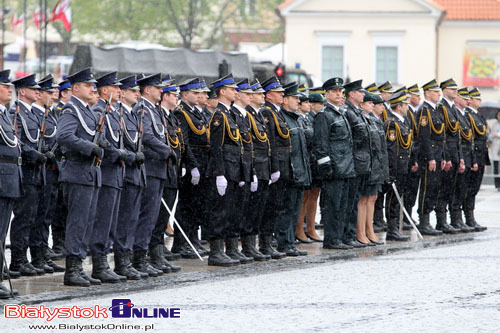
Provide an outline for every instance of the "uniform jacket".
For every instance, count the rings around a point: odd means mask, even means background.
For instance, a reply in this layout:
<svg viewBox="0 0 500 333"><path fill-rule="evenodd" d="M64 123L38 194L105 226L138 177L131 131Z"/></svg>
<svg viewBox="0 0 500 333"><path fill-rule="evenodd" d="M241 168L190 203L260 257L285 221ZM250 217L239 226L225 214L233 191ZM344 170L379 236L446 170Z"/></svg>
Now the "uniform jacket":
<svg viewBox="0 0 500 333"><path fill-rule="evenodd" d="M369 114L367 117L369 126L370 136L372 139L372 169L367 183L372 185L383 184L389 177L388 159L387 146L385 136L384 125L380 119L373 114Z"/></svg>
<svg viewBox="0 0 500 333"><path fill-rule="evenodd" d="M224 175L227 180L238 182L242 180L242 172L241 157L243 149L238 127L234 120L230 111L226 106L219 102L209 125L210 137L210 150L207 171L208 177L214 177Z"/></svg>
<svg viewBox="0 0 500 333"><path fill-rule="evenodd" d="M248 114L245 116L233 105L230 111L235 122L238 127L240 132L243 149L243 153L241 157L242 169L242 180L247 182L251 182L255 173L253 166L253 139L250 127L250 122Z"/></svg>
<svg viewBox="0 0 500 333"><path fill-rule="evenodd" d="M466 115L468 116L472 126L474 139L474 157L477 164L481 167L491 164L489 159L487 141L488 137L487 130L487 124L483 116L476 112L472 108L468 107L466 109Z"/></svg>
<svg viewBox="0 0 500 333"><path fill-rule="evenodd" d="M300 114L286 110L282 108L281 111L284 117L287 122L290 133L292 148L290 163L291 170L290 173L290 180L294 186L303 187L311 186L312 179L309 161L309 155L307 149L305 130L302 126L299 118L303 118Z"/></svg>
<svg viewBox="0 0 500 333"><path fill-rule="evenodd" d="M22 173L21 166L17 163L13 162L21 158L21 153L19 149L18 143L11 120L1 109L0 111L0 156L3 158L7 158L12 160L12 162L0 162L0 197L5 198L19 198L22 193Z"/></svg>
<svg viewBox="0 0 500 333"><path fill-rule="evenodd" d="M167 116L167 112L163 109L162 115L164 124L166 128L168 135L168 141L171 149L175 151L177 158L177 162L175 163L170 159L168 160L167 167L167 181L165 185L166 187L176 189L179 187L180 177L181 176L180 167L184 152L185 152L183 139L181 133L180 124L177 118L176 118L171 111Z"/></svg>
<svg viewBox="0 0 500 333"><path fill-rule="evenodd" d="M197 167L202 177L206 176L207 165L208 161L208 151L210 147L208 132L208 122L206 122L205 117L195 108L190 107L186 102L182 101L174 111L174 114L179 121L182 135L184 140L185 148L185 157L183 162L188 172Z"/></svg>
<svg viewBox="0 0 500 333"><path fill-rule="evenodd" d="M287 180L290 178L289 171L291 147L291 141L288 126L282 113L271 103L267 101L264 106L260 111L266 123L267 133L269 138L271 149L271 169L272 173L280 170L280 179Z"/></svg>
<svg viewBox="0 0 500 333"><path fill-rule="evenodd" d="M348 121L342 109L336 110L329 102L322 111L318 112L315 118L314 123L313 151L317 161L319 175L321 179L339 179L352 178L356 176L354 166L353 145L351 129Z"/></svg>
<svg viewBox="0 0 500 333"><path fill-rule="evenodd" d="M408 119L408 124L411 125L410 128L412 130L413 134L412 141L413 145L412 150L412 155L416 158L418 155L419 150L418 135L418 110L413 108L411 105L409 105L407 114L406 118Z"/></svg>
<svg viewBox="0 0 500 333"><path fill-rule="evenodd" d="M42 176L41 165L36 161L42 153L38 151L38 144L40 124L37 116L21 102L14 103L10 110L11 117L13 124L16 117L17 121L17 135L20 140L22 151L22 157L23 161L22 165L23 179L23 184L42 185ZM17 103L20 105L20 111L17 115Z"/></svg>
<svg viewBox="0 0 500 333"><path fill-rule="evenodd" d="M475 159L475 155L473 154L474 146L474 141L473 130L468 116L464 111L463 115L458 109L457 117L460 125L459 129L460 137L460 157L464 160L465 168L470 168L476 163Z"/></svg>
<svg viewBox="0 0 500 333"><path fill-rule="evenodd" d="M446 130L445 129L445 121L440 113L425 101L420 107L418 113L418 128L419 150L419 160L425 163L432 160L438 162L442 161L445 157L444 151L445 147Z"/></svg>
<svg viewBox="0 0 500 333"><path fill-rule="evenodd" d="M43 152L49 151L49 150L54 152L57 148L56 143L57 125L57 121L54 115L53 111L49 111L48 116L45 121L46 132L45 137L43 141ZM53 164L48 160L45 166L46 180L47 184L54 184L58 182L60 163L61 162ZM32 111L38 119L39 124L41 125L45 116L45 111L43 107L36 104L32 104ZM42 138L41 133L40 135L40 141Z"/></svg>
<svg viewBox="0 0 500 333"><path fill-rule="evenodd" d="M368 121L363 111L355 106L347 100L346 101L342 108L351 127L352 133L352 139L354 144L353 149L355 168L357 175L366 175L371 173L371 154L372 146L370 134L368 127Z"/></svg>
<svg viewBox="0 0 500 333"><path fill-rule="evenodd" d="M311 111L304 116L299 117L298 120L302 127L303 127L307 145L307 149L309 156L309 163L311 171L311 176L313 180L320 180L318 172L316 159L313 150L313 143L314 131L313 124L316 113Z"/></svg>
<svg viewBox="0 0 500 333"><path fill-rule="evenodd" d="M412 139L408 122L403 122L396 116L393 113L384 124L387 147L389 171L390 176L396 178L398 174L408 174L409 170L409 165L412 164L410 160Z"/></svg>
<svg viewBox="0 0 500 333"><path fill-rule="evenodd" d="M88 106L84 106L76 97L72 97L65 105L58 123L58 130L56 136L57 142L65 156L60 170L59 181L101 187L101 171L99 167L92 166L93 157L91 156L92 150L95 145L93 142L98 123L98 119L94 112ZM101 152L101 157L103 156L103 152Z"/></svg>
<svg viewBox="0 0 500 333"><path fill-rule="evenodd" d="M447 100L443 98L438 104L437 107L438 112L440 113L445 122L446 130L446 142L445 153L444 151L446 161L451 161L455 164L458 164L461 158L460 154L459 133L459 126L458 111L455 105L450 105Z"/></svg>
<svg viewBox="0 0 500 333"><path fill-rule="evenodd" d="M143 121L144 127L144 135L143 140L145 160L146 173L148 177L153 177L165 180L167 179L167 160L170 154L170 148L166 141L165 130L162 121L161 115L158 109L151 102L144 98L141 98L136 104L133 109L136 117L140 117L142 104L144 107L144 117Z"/></svg>
<svg viewBox="0 0 500 333"><path fill-rule="evenodd" d="M266 124L262 114L257 111L250 105L245 108L248 112L247 116L251 123L251 129L254 154L254 169L259 180L269 180L271 172L271 153L270 142L268 137Z"/></svg>

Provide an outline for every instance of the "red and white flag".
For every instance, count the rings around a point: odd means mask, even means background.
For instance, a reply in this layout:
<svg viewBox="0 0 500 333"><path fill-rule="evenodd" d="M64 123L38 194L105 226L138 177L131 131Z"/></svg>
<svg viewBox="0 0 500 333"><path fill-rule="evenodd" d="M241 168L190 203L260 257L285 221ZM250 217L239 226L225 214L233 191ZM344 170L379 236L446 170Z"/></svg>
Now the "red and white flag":
<svg viewBox="0 0 500 333"><path fill-rule="evenodd" d="M43 22L45 22L45 13L41 14L41 11L39 6L34 13L33 16L33 22L36 26L39 31L40 29L40 27Z"/></svg>
<svg viewBox="0 0 500 333"><path fill-rule="evenodd" d="M14 13L14 14L11 19L12 28L15 28L20 25L24 23L24 15L20 15L22 16L18 17L17 13Z"/></svg>
<svg viewBox="0 0 500 333"><path fill-rule="evenodd" d="M58 1L52 12L52 16L50 20L50 21L55 22L53 21L61 20L66 30L69 31L71 30L71 13L70 0L58 0Z"/></svg>

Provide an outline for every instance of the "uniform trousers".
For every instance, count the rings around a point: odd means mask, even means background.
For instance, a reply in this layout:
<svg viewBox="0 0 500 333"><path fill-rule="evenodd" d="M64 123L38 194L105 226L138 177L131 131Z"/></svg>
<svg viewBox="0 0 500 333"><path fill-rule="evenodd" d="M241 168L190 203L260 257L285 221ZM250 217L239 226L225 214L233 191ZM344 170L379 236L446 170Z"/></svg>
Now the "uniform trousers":
<svg viewBox="0 0 500 333"><path fill-rule="evenodd" d="M268 199L265 205L264 213L261 221L259 233L264 236L269 236L273 234L275 228L275 224L284 203L283 200L286 181L280 178L277 182L273 183L269 187Z"/></svg>
<svg viewBox="0 0 500 333"><path fill-rule="evenodd" d="M295 248L295 231L301 206L304 191L304 187L297 187L291 184L287 184L284 188L283 201L282 207L277 217L275 225L275 234L278 244L278 251L282 251L288 249Z"/></svg>
<svg viewBox="0 0 500 333"><path fill-rule="evenodd" d="M30 231L34 224L37 212L39 197L39 193L41 190L41 186L29 184L24 184L23 187L24 192L22 196L16 200L13 210L14 214L14 217L12 221L10 234L11 250L14 252L21 252L27 250L29 242Z"/></svg>
<svg viewBox="0 0 500 333"><path fill-rule="evenodd" d="M161 200L166 180L154 177L147 176L147 185L144 189L141 200L141 204L139 216L139 221L135 233L135 238L133 248L134 251L140 250L147 251L153 230L158 218L161 202Z"/></svg>
<svg viewBox="0 0 500 333"><path fill-rule="evenodd" d="M230 211L230 215L229 219L231 220L229 228L227 238L234 238L239 237L242 230L246 230L251 229L249 225L251 222L247 217L247 213L249 209L250 191L250 183L246 183L242 187L238 187L235 194L236 200L234 208Z"/></svg>
<svg viewBox="0 0 500 333"><path fill-rule="evenodd" d="M115 231L113 246L113 252L118 253L125 254L133 250L133 246L135 239L135 235L139 219L139 215L141 206L141 200L143 191L143 187L137 186L131 183L125 182L122 191L119 206L117 225Z"/></svg>
<svg viewBox="0 0 500 333"><path fill-rule="evenodd" d="M469 174L467 190L464 201L463 208L464 212L471 212L475 209L475 204L476 196L479 191L482 181L484 173L484 165L478 165L478 171L474 172L472 170Z"/></svg>
<svg viewBox="0 0 500 333"><path fill-rule="evenodd" d="M47 184L40 189L39 196L39 202L36 217L30 232L29 241L29 247L48 247L49 230L53 216L54 216L55 206L57 198L59 186L57 180L58 172L50 170L47 170L46 174L47 180Z"/></svg>
<svg viewBox="0 0 500 333"><path fill-rule="evenodd" d="M66 224L65 243L66 255L76 256L82 259L86 258L88 245L89 245L95 219L98 197L100 188L95 186L91 186L72 183L63 183L63 195L68 212Z"/></svg>
<svg viewBox="0 0 500 333"><path fill-rule="evenodd" d="M404 205L407 212L411 215L414 206L416 202L418 192L420 180L420 174L417 169L416 173L410 171L407 177L406 186L404 194L402 194L404 197ZM406 215L403 220L407 221Z"/></svg>
<svg viewBox="0 0 500 333"><path fill-rule="evenodd" d="M466 167L466 170L462 173L457 173L456 181L451 198L450 205L450 211L454 214L460 214L461 216L462 205L465 199L467 192L467 182L469 178L471 173L470 169Z"/></svg>
<svg viewBox="0 0 500 333"><path fill-rule="evenodd" d="M451 167L449 171L441 171L441 183L439 187L439 192L437 200L435 209L436 213L446 213L447 209L450 211L452 210L452 203L453 195L457 180L458 172L458 163L453 162Z"/></svg>
<svg viewBox="0 0 500 333"><path fill-rule="evenodd" d="M158 245L164 245L164 233L167 227L168 222L170 218L170 215L167 210L161 202L160 207L160 212L156 223L153 230L149 247L151 249ZM163 198L168 207L172 211L175 201L177 194L177 188L165 187L163 191Z"/></svg>
<svg viewBox="0 0 500 333"><path fill-rule="evenodd" d="M60 235L64 237L66 226L66 222L68 211L64 201L63 192L63 185L59 183L58 188L57 199L56 199L54 211L52 220L51 227L53 238L58 237L55 235Z"/></svg>
<svg viewBox="0 0 500 333"><path fill-rule="evenodd" d="M0 241L3 245L4 244L9 225L12 215L13 208L15 204L15 199L11 198L0 197Z"/></svg>
<svg viewBox="0 0 500 333"><path fill-rule="evenodd" d="M227 179L227 187L224 196L219 195L216 185L216 177L210 180L210 192L208 192L208 196L211 200L210 216L209 221L209 240L211 241L220 239L224 239L229 236L228 231L231 226L230 213L235 208L238 188L238 183L234 181Z"/></svg>
<svg viewBox="0 0 500 333"><path fill-rule="evenodd" d="M388 187L388 191L386 195L386 203L385 212L387 221L391 221L398 220L399 222L400 212L400 204L393 189L392 185ZM406 186L408 178L408 174L401 173L396 175L394 183L397 189L399 194L402 195L403 202L405 202L405 198L403 193L405 193Z"/></svg>
<svg viewBox="0 0 500 333"><path fill-rule="evenodd" d="M247 218L247 223L242 227L241 232L241 236L254 235L258 234L262 223L264 223L263 218L264 214L264 210L268 199L269 193L269 180L262 180L258 179L258 187L257 191L250 194L250 200L248 205Z"/></svg>
<svg viewBox="0 0 500 333"><path fill-rule="evenodd" d="M332 180L324 180L321 187L320 205L321 213L321 222L324 226L324 236L323 245L337 245L341 243L343 238L345 228L347 223L346 214L350 179L334 179Z"/></svg>
<svg viewBox="0 0 500 333"><path fill-rule="evenodd" d="M438 197L441 180L441 161L436 161L436 171L428 171L428 162L423 162L419 163L419 169L421 181L420 180L419 197L419 205L418 212L419 216L429 214L435 209L436 202Z"/></svg>
<svg viewBox="0 0 500 333"><path fill-rule="evenodd" d="M343 242L345 243L356 240L357 217L358 213L358 203L361 197L361 192L364 186L367 176L365 175L361 175L350 179L349 182L349 186L347 203L346 220L347 222L344 229Z"/></svg>
<svg viewBox="0 0 500 333"><path fill-rule="evenodd" d="M103 256L107 254L109 250L110 238L113 239L118 218L119 206L121 190L117 188L108 186L102 186L99 192L96 215L90 243L90 248L92 256Z"/></svg>

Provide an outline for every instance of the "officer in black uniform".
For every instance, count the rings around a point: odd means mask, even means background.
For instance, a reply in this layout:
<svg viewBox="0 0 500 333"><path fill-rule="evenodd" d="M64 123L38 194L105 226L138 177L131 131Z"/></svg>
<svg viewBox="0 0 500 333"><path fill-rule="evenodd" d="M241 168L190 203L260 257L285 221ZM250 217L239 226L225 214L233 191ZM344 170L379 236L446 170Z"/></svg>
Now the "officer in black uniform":
<svg viewBox="0 0 500 333"><path fill-rule="evenodd" d="M409 171L417 172L418 168L418 164L412 156L412 130L407 118L408 104L407 95L405 91L401 91L392 95L389 100L391 107L391 114L384 125L386 134L387 149L388 153L390 182L395 184L399 193L404 193L405 189L405 185ZM391 185L387 190L386 203L386 214L388 225L386 240L405 241L410 240L409 236L401 234L399 230L399 226L400 204Z"/></svg>
<svg viewBox="0 0 500 333"><path fill-rule="evenodd" d="M10 235L12 258L10 266L10 270L19 272L23 275L32 276L46 273L43 269L34 267L27 259L27 251L28 247L30 230L34 223L36 216L38 204L38 195L43 183L41 166L45 164L47 160L45 154L38 150L39 134L40 124L37 117L31 110L31 104L39 98L38 86L35 80L35 73L13 81L16 88L18 99L14 105L10 108L10 115L15 126L17 123L17 134L22 148L23 166L22 164L23 180L23 188L24 192L22 197L16 201L14 208L14 217L12 221Z"/></svg>
<svg viewBox="0 0 500 333"><path fill-rule="evenodd" d="M380 97L385 101L384 106L385 106L385 110L382 115L382 120L385 122L388 118L390 114L391 110L388 100L395 91L390 81L386 81L377 88L380 93Z"/></svg>
<svg viewBox="0 0 500 333"><path fill-rule="evenodd" d="M161 270L155 268L149 264L146 257L146 253L149 247L152 233L158 218L164 186L167 179L167 167L169 158L172 162L176 163L177 157L175 153L168 145L164 127L162 123L162 117L155 105L160 102L163 85L162 78L160 72L137 80L142 97L135 105L132 112L134 112L138 118L142 115L142 107L145 109L143 121L144 133L143 137L147 185L144 190L141 200L141 206L139 216L139 221L135 232L133 265L136 270L143 273L147 273L150 277L156 277L170 270L167 268Z"/></svg>
<svg viewBox="0 0 500 333"><path fill-rule="evenodd" d="M0 181L2 185L0 188L0 251L2 251L0 258L0 299L7 299L12 297L11 291L2 284L4 272L5 242L7 232L11 218L15 200L20 197L22 192L21 151L18 139L14 128L5 106L12 100L12 84L9 79L10 70L4 70L0 72L0 168L2 172L0 175ZM17 290L12 292L14 295L18 294Z"/></svg>
<svg viewBox="0 0 500 333"><path fill-rule="evenodd" d="M306 251L300 250L295 246L295 231L302 203L302 199L304 191L311 183L312 178L309 163L309 155L307 149L307 144L304 130L299 119L301 116L298 112L299 97L298 86L295 81L283 87L285 88L283 104L280 111L283 115L288 125L292 150L290 156L290 162L287 166L289 169L288 173L290 176L285 184L283 198L283 206L279 213L275 226L275 233L278 243L278 251L284 253L288 256L308 255Z"/></svg>
<svg viewBox="0 0 500 333"><path fill-rule="evenodd" d="M457 214L454 215L451 208L451 200L459 169L463 170L464 166L464 162L460 148L460 140L458 111L454 103L457 93L457 86L454 80L450 78L448 80L441 82L440 87L443 93L443 97L437 106L437 110L441 114L445 121L446 131L446 138L445 155L446 165L441 175L441 183L435 209L437 221L436 228L444 233L456 233L458 230L464 232L474 231L468 227L464 224L461 228L457 228L460 224L457 220ZM451 227L446 221L446 212L447 206L450 213L451 221Z"/></svg>
<svg viewBox="0 0 500 333"><path fill-rule="evenodd" d="M409 100L408 106L407 119L413 134L412 140L413 144L412 151L413 156L418 157L418 124L417 111L420 104L420 90L417 84L414 84L406 89L409 95L408 102ZM415 205L420 181L420 174L418 170L414 172L411 171L411 166L408 174L405 191L403 195L404 197L404 206L410 216ZM407 220L406 214L403 218L403 230L411 229L411 226Z"/></svg>
<svg viewBox="0 0 500 333"><path fill-rule="evenodd" d="M323 85L327 102L325 108L315 116L314 127L313 149L318 170L318 175L322 182L320 203L321 211L321 222L324 226L324 233L323 248L330 249L349 249L353 247L342 243L345 228L348 222L347 202L349 190L349 183L356 175L354 168L352 132L344 111L341 107L342 101L343 80L339 78L333 78L326 81Z"/></svg>
<svg viewBox="0 0 500 333"><path fill-rule="evenodd" d="M212 116L209 126L210 146L207 173L210 185L210 190L208 196L212 199L209 222L210 226L209 231L210 252L208 261L208 265L217 266L231 266L238 265L243 261L230 258L224 251L224 242L234 222L230 220L231 212L236 205L238 185L242 179L242 162L243 147L239 129L230 111L231 103L236 99L236 84L231 73L211 83L216 90L219 101L218 105ZM226 252L231 252L236 245L226 239Z"/></svg>
<svg viewBox="0 0 500 333"><path fill-rule="evenodd" d="M64 284L72 286L83 286L87 287L93 284L101 284L100 280L94 279L83 272L82 261L86 256L92 230L94 225L99 189L101 185L101 178L100 161L103 156L103 148L110 144L103 138L94 143L97 133L99 119L87 104L92 97L95 80L90 68L86 68L68 77L72 85L73 96L65 105L58 123L58 131L56 135L57 142L65 157L61 167L59 180L62 184L64 198L68 211L66 226L65 246L66 252L66 271L64 277Z"/></svg>
<svg viewBox="0 0 500 333"><path fill-rule="evenodd" d="M478 110L481 104L481 94L477 88L472 88L469 92L470 98L469 105L466 109L466 113L468 116L473 129L474 145L474 150L475 160L477 164L477 168L473 167L470 174L468 184L468 188L463 207L467 225L475 228L475 231L483 231L487 229L487 227L482 226L475 220L474 213L476 196L479 191L486 166L491 164L490 163L488 152L487 140L488 136L487 131L487 123L483 116L479 114Z"/></svg>
<svg viewBox="0 0 500 333"><path fill-rule="evenodd" d="M349 220L344 233L343 241L346 245L354 247L365 247L368 245L360 243L356 239L357 213L357 207L364 184L371 171L371 137L368 128L368 123L363 111L359 108L359 104L363 101L364 93L362 87L362 80L358 80L344 85L345 92L347 99L343 107L350 125L352 133L353 147L353 152L355 165L356 177L349 182L348 208L347 219Z"/></svg>
<svg viewBox="0 0 500 333"><path fill-rule="evenodd" d="M370 93L376 95L380 97L380 91L379 91L377 86L376 83L372 83L363 89ZM384 104L384 108L385 110L385 106ZM385 103L385 100L384 101Z"/></svg>
<svg viewBox="0 0 500 333"><path fill-rule="evenodd" d="M133 246L139 218L140 208L143 190L146 185L146 172L144 163L145 157L142 146L143 132L143 120L145 109L141 104L138 115L132 111L133 106L137 103L140 97L140 93L136 81L136 75L131 75L120 80L121 98L120 103L116 105L116 112L122 114L123 126L123 142L126 149L135 153L135 159L133 162L127 161L125 168L125 176L119 204L118 215L118 220L114 234L113 245L114 258L115 266L114 270L116 274L127 277L130 280L138 280L142 278L148 278L149 274L139 272L133 267L130 261L130 256L133 251Z"/></svg>
<svg viewBox="0 0 500 333"><path fill-rule="evenodd" d="M56 148L57 121L51 108L53 103L52 94L56 91L58 86L53 83L53 76L50 74L38 82L39 88L39 97L32 105L33 114L38 117L39 124L44 124L40 134L40 144L42 148L42 152L46 153L48 158L47 163L43 166L45 175L45 184L39 193L39 202L34 223L30 231L29 243L33 266L42 269L47 273L60 272L64 271L65 268L53 262L49 254L48 240L49 234L49 230L54 210L55 203L58 193L58 179L59 173L54 152Z"/></svg>
<svg viewBox="0 0 500 333"><path fill-rule="evenodd" d="M204 256L208 254L198 239L198 227L204 224L208 217L209 198L205 195L209 192L209 181L206 174L208 160L209 144L208 122L195 106L198 102L198 97L201 92L201 81L197 77L179 84L181 101L173 113L179 121L185 148L185 158L182 165L186 170L186 176L181 178L176 218L200 254ZM198 258L179 232L175 232L173 245L171 251L180 254L184 258L192 259ZM193 202L198 203L193 206Z"/></svg>
<svg viewBox="0 0 500 333"><path fill-rule="evenodd" d="M251 192L247 216L247 229L243 228L241 232L242 242L242 252L245 256L254 258L255 261L263 261L271 259L271 255L265 255L256 248L256 235L258 235L262 221L264 209L268 199L271 169L271 152L269 139L266 130L266 124L262 115L259 111L265 102L264 91L261 86L260 82L257 80L251 84L252 92L252 97L249 105L245 108L248 111L247 116L250 121L254 156L254 168L258 180L257 191Z"/></svg>
<svg viewBox="0 0 500 333"><path fill-rule="evenodd" d="M238 237L242 236L242 247L248 248L250 244L243 244L250 241L246 236L251 234L252 228L250 224L252 221L246 218L248 214L250 195L258 189L258 182L256 172L254 168L253 142L250 119L246 108L250 103L253 91L247 78L237 83L237 92L235 100L230 110L233 118L239 129L243 148L243 153L241 157L242 169L242 175L236 195L236 205L229 215L230 222L230 226L226 240L226 253L231 259L239 260L242 264L254 261L253 257L248 257L238 250Z"/></svg>
<svg viewBox="0 0 500 333"><path fill-rule="evenodd" d="M456 180L454 185L449 204L449 209L451 214L454 218L452 220L452 226L463 231L475 231L475 228L464 224L462 216L462 206L464 202L468 186L467 182L470 176L471 170L473 168L477 169L477 165L473 149L474 146L472 125L469 118L466 113L465 109L468 105L470 98L469 93L467 88L461 88L457 90L457 96L455 99L455 104L459 126L458 130L460 137L459 141L460 147L459 147L461 159L463 160L463 164L458 168Z"/></svg>
<svg viewBox="0 0 500 333"><path fill-rule="evenodd" d="M283 94L284 90L277 78L274 75L262 82L262 86L265 91L265 104L259 112L263 117L265 121L271 150L271 183L269 197L273 200L268 200L264 210L264 214L259 234L259 251L266 255L270 255L274 259L282 259L286 254L275 250L272 246L272 236L279 213L283 206L283 194L285 183L290 179L289 170L291 146L290 133L285 119L280 111L281 105L283 101Z"/></svg>
<svg viewBox="0 0 500 333"><path fill-rule="evenodd" d="M173 115L173 111L177 105L178 97L178 89L173 78L164 82L165 87L162 89L161 102L157 105L162 117L162 121L170 148L174 151L177 157L177 161L168 160L167 169L167 177L163 191L163 199L172 212L177 195L181 174L181 160L184 150L180 127L177 118ZM164 233L167 227L170 215L162 203L160 207L160 213L153 231L149 247L149 252L152 266L167 273L180 271L180 267L170 264L169 260L175 260L180 258L181 254L173 254L165 247L164 238Z"/></svg>
<svg viewBox="0 0 500 333"><path fill-rule="evenodd" d="M419 155L418 162L420 170L419 209L418 207L419 223L418 229L424 235L441 235L442 231L434 229L429 222L429 216L435 207L439 190L441 174L446 165L445 156L445 141L446 135L445 126L445 120L442 114L438 112L436 108L439 101L440 93L440 88L434 79L423 85L424 95L425 100L418 110L418 127Z"/></svg>

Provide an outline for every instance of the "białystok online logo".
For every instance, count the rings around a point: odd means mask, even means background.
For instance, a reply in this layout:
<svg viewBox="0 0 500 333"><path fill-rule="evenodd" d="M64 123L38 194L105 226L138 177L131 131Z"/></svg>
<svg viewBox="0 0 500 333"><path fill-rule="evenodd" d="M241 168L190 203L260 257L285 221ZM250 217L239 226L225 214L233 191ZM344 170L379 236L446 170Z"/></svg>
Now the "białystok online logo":
<svg viewBox="0 0 500 333"><path fill-rule="evenodd" d="M78 319L103 318L180 318L180 308L137 307L132 303L131 299L113 299L111 306L107 308L96 305L93 307L82 308L75 305L71 307L56 307L51 309L43 305L30 307L25 305L17 305L7 304L4 308L4 318L39 318L48 321L55 319L63 319L74 318Z"/></svg>

